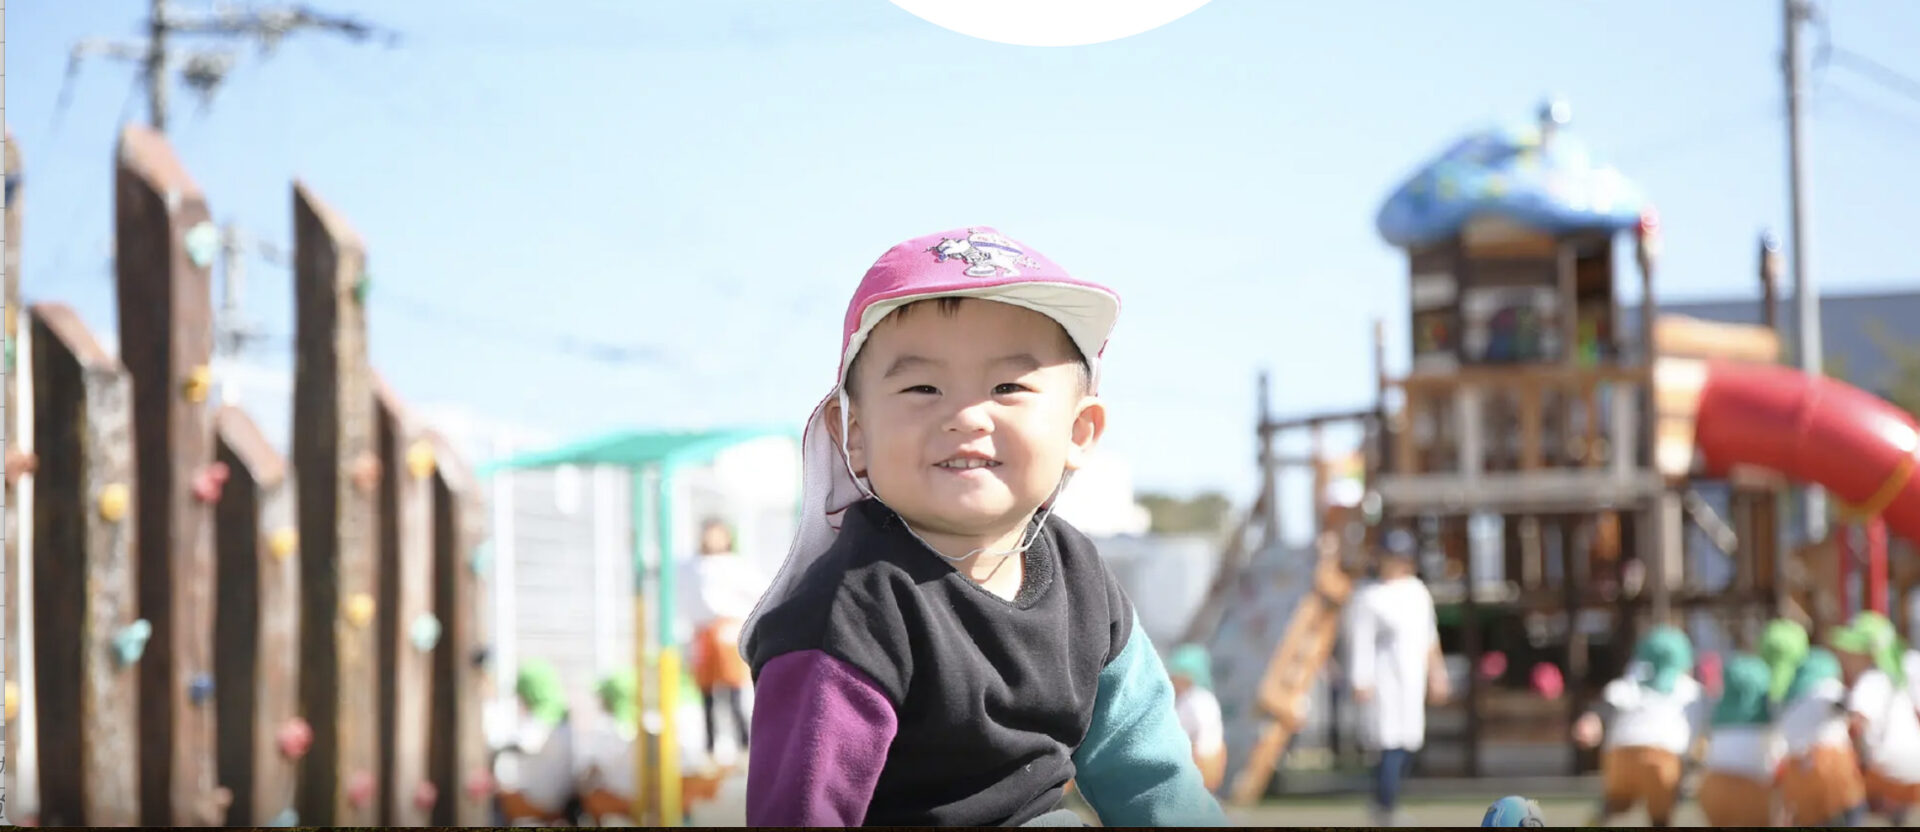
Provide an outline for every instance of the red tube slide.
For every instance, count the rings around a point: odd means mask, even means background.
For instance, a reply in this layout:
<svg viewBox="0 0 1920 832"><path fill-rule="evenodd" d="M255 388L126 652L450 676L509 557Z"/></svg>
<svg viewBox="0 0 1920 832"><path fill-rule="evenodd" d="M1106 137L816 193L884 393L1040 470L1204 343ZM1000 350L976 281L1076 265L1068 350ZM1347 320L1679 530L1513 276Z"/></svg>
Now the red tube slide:
<svg viewBox="0 0 1920 832"><path fill-rule="evenodd" d="M1920 544L1920 427L1912 417L1884 400L1845 383L1782 366L1718 361L1709 363L1695 418L1695 443L1709 470L1721 474L1734 465L1752 465L1774 470L1790 478L1823 486L1834 498L1869 515L1879 514L1894 533Z"/></svg>

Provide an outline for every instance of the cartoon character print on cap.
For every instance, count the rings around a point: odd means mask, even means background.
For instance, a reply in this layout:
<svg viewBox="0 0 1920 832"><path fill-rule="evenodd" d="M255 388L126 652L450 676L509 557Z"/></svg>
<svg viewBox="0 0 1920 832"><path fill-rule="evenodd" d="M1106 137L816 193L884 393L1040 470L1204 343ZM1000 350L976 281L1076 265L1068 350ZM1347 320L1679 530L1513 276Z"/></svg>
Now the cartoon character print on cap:
<svg viewBox="0 0 1920 832"><path fill-rule="evenodd" d="M963 260L967 265L964 274L978 278L990 278L999 275L1018 278L1022 274L1018 267L1038 268L1040 264L1017 244L1002 235L988 231L980 231L970 228L964 238L943 237L926 251L934 254L936 262L943 263L950 259Z"/></svg>

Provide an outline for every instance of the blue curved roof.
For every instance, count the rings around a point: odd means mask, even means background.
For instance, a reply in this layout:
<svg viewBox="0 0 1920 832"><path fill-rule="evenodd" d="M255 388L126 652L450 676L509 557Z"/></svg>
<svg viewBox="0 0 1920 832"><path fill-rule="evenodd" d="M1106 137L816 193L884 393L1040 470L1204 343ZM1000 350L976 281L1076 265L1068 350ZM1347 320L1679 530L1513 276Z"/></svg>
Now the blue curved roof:
<svg viewBox="0 0 1920 832"><path fill-rule="evenodd" d="M1592 229L1618 231L1635 226L1648 203L1644 194L1615 168L1595 163L1583 142L1568 130L1563 106L1549 105L1541 122L1519 122L1488 127L1467 136L1417 172L1391 195L1376 217L1377 231L1392 245L1408 248L1453 238L1469 220L1481 216L1497 216L1553 233Z"/></svg>

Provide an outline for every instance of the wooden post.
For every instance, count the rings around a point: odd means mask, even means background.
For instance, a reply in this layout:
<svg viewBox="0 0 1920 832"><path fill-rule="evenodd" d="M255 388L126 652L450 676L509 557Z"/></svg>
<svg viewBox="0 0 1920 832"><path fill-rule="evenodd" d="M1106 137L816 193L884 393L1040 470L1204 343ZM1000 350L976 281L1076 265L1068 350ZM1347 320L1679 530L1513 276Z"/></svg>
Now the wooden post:
<svg viewBox="0 0 1920 832"><path fill-rule="evenodd" d="M31 309L35 446L47 462L36 475L33 609L39 734L37 768L40 773L40 822L45 825L129 826L141 823L140 752L136 735L139 649L147 645L146 624L137 620L134 551L138 497L133 488L132 388L124 370L94 339L69 307L43 303Z"/></svg>
<svg viewBox="0 0 1920 832"><path fill-rule="evenodd" d="M211 415L206 405L212 347L210 273L219 238L199 189L163 137L144 127L123 129L116 164L116 267L121 356L132 382L138 504L136 531L141 612L153 627L152 654L142 663L140 724L144 823L155 826L206 826L223 821L229 795L217 790L212 652L213 598L212 502L223 476L212 464Z"/></svg>
<svg viewBox="0 0 1920 832"><path fill-rule="evenodd" d="M380 470L363 306L364 247L355 231L301 183L293 187L296 258L296 362L294 405L293 458L299 486L299 526L303 596L301 702L315 733L297 803L302 825L368 826L377 819L378 763L375 617L378 592L374 569L378 534L375 512Z"/></svg>
<svg viewBox="0 0 1920 832"><path fill-rule="evenodd" d="M434 576L433 599L435 614L445 627L439 646L434 650L429 765L432 780L443 797L434 805L430 822L437 826L479 826L491 823L489 807L494 788L483 734L482 712L486 699L487 654L479 614L484 603L483 574L487 568L481 548L486 538L486 514L477 481L442 437L429 431L424 437L425 447L431 449L433 466L432 493Z"/></svg>
<svg viewBox="0 0 1920 832"><path fill-rule="evenodd" d="M21 682L20 628L15 624L29 614L21 599L19 540L22 527L18 484L31 458L21 443L19 391L21 387L16 361L19 332L19 258L23 192L19 151L10 131L6 132L4 144L4 225L0 227L0 249L4 249L4 259L0 261L0 279L4 279L4 299L0 301L0 315L4 316L4 379L0 379L4 392L4 411L0 411L0 422L4 422L4 446L0 448L5 457L4 508L4 600L5 626L0 636L5 638L4 657L4 756L12 758L13 764L4 766L4 802L0 802L0 825L22 817L18 772L24 752L21 742L20 720L27 696Z"/></svg>
<svg viewBox="0 0 1920 832"><path fill-rule="evenodd" d="M427 826L440 793L427 772L431 691L431 656L444 633L434 605L433 494L434 453L430 445L413 436L410 420L396 394L376 373L373 377L382 471L379 504L381 545L379 555L380 592L378 626L380 741L380 824L412 827Z"/></svg>
<svg viewBox="0 0 1920 832"><path fill-rule="evenodd" d="M1478 578L1469 542L1463 564L1465 591L1463 601L1463 646L1467 659L1466 749L1466 776L1473 779L1481 776L1483 685L1479 670L1483 656L1483 634L1476 589ZM1466 530L1467 519L1463 516L1448 516L1441 521L1448 539L1470 540Z"/></svg>
<svg viewBox="0 0 1920 832"><path fill-rule="evenodd" d="M234 795L225 823L244 826L284 826L293 824L297 764L312 740L311 727L301 718L298 699L301 589L297 531L294 526L296 498L285 459L274 450L254 422L240 409L224 406L216 413L216 460L231 472L214 516L217 566L216 687L222 692L218 705L219 779Z"/></svg>

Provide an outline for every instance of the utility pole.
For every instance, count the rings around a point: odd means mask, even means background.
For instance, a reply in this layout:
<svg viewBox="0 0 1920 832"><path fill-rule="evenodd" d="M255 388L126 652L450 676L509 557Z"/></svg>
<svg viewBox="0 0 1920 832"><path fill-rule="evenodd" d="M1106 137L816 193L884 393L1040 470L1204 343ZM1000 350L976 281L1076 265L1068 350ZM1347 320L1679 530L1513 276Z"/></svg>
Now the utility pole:
<svg viewBox="0 0 1920 832"><path fill-rule="evenodd" d="M1807 223L1808 203L1806 164L1806 121L1807 87L1804 47L1800 37L1801 25L1815 15L1811 0L1782 0L1784 19L1784 72L1787 101L1791 263L1796 301L1795 314L1798 362L1802 371L1810 375L1824 374L1819 295L1810 270L1810 230ZM1809 541L1822 540L1827 534L1825 492L1816 485L1809 484L1803 491L1805 526Z"/></svg>
<svg viewBox="0 0 1920 832"><path fill-rule="evenodd" d="M145 79L150 126L164 135L168 127L170 109L169 76L177 70L183 83L200 94L204 108L235 64L232 49L176 49L176 37L194 35L219 40L254 40L262 54L270 54L285 37L304 29L330 30L358 42L378 37L393 46L399 35L349 17L320 13L302 6L239 8L223 5L210 12L193 14L169 8L168 0L151 0L145 40L86 39L75 44L70 53L66 79L57 106L64 107L72 81L82 62L91 57L106 57L140 66ZM240 317L245 257L250 241L244 231L231 221L222 227L223 299L216 320L216 355L232 363L246 347L261 336ZM220 380L223 402L236 405L238 392L229 377Z"/></svg>

